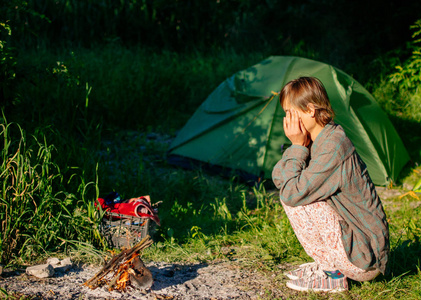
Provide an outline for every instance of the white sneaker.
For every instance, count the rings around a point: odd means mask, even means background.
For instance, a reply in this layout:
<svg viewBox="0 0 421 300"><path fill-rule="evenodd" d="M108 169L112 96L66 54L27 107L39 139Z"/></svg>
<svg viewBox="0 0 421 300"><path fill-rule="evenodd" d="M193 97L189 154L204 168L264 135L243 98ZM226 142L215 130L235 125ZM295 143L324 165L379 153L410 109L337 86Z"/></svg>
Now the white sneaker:
<svg viewBox="0 0 421 300"><path fill-rule="evenodd" d="M285 273L283 274L289 278L289 279L294 280L299 279L303 277L305 273L309 271L309 269L313 269L317 267L317 266L316 262L310 262L312 263L307 263L299 265L300 266L296 269Z"/></svg>
<svg viewBox="0 0 421 300"><path fill-rule="evenodd" d="M309 276L305 276L301 278L294 280L290 280L286 285L290 288L299 291L325 292L331 292L329 293L348 291L348 284L347 277L343 275L340 271L329 272L321 270L318 270Z"/></svg>

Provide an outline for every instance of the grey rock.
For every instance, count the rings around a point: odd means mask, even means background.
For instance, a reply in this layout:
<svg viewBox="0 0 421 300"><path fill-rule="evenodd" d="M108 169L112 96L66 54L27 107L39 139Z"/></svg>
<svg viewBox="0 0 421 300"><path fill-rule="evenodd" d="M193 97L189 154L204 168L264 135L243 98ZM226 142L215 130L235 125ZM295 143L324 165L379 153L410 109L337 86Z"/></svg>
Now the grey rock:
<svg viewBox="0 0 421 300"><path fill-rule="evenodd" d="M46 263L49 264L50 264L54 267L60 263L60 259L55 257L51 257L49 258L48 258Z"/></svg>
<svg viewBox="0 0 421 300"><path fill-rule="evenodd" d="M55 271L52 265L48 264L40 264L42 265L37 265L29 267L27 267L26 272L29 276L30 275L40 278L45 278L50 277L54 275Z"/></svg>
<svg viewBox="0 0 421 300"><path fill-rule="evenodd" d="M139 289L148 289L152 286L153 282L153 278L152 274L148 268L144 265L144 263L139 256L136 256L133 261L133 268L135 269L129 269L133 272L129 272L130 274L130 280L133 286L134 286Z"/></svg>
<svg viewBox="0 0 421 300"><path fill-rule="evenodd" d="M73 264L70 258L66 258L62 260L59 259L54 257L52 257L47 259L47 264L48 264L52 265L56 273L57 272L65 272L71 269L73 265Z"/></svg>

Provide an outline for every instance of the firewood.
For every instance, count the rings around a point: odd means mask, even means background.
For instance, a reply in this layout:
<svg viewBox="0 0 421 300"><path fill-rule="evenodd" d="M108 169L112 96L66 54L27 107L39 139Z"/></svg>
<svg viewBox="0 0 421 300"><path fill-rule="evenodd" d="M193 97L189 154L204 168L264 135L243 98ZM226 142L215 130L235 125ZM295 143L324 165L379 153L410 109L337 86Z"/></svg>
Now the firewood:
<svg viewBox="0 0 421 300"><path fill-rule="evenodd" d="M122 275L124 271L123 270L119 272L118 271L117 275L112 278L108 285L108 289L109 291L113 290L113 287L117 282L121 275Z"/></svg>
<svg viewBox="0 0 421 300"><path fill-rule="evenodd" d="M102 280L111 272L118 273L118 274L113 276L108 286L112 289L118 279L121 275L118 267L123 263L129 259L132 259L133 255L145 249L150 246L153 242L149 235L148 235L135 245L132 248L121 251L120 253L116 255L97 273L90 279L85 282L84 285L90 287L88 288L94 289L101 285Z"/></svg>

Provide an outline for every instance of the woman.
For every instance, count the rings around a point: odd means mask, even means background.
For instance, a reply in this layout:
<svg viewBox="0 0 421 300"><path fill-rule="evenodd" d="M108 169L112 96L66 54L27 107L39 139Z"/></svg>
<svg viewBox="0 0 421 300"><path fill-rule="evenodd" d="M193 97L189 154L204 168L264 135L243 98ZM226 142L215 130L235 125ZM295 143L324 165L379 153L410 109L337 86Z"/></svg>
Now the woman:
<svg viewBox="0 0 421 300"><path fill-rule="evenodd" d="M290 140L292 144L284 153L282 158L275 166L272 174L273 182L280 191L280 199L294 231L307 254L314 259L313 263L301 265L297 270L291 271L286 274L291 280L286 284L290 288L303 291L325 291L334 292L348 290L347 278L359 281L371 280L381 273L386 274L389 252L389 232L385 214L382 205L367 171L366 166L357 153L352 143L347 137L342 127L332 122L334 114L324 86L318 79L310 77L302 77L287 83L280 93L280 103L286 113L283 124L285 134Z"/></svg>

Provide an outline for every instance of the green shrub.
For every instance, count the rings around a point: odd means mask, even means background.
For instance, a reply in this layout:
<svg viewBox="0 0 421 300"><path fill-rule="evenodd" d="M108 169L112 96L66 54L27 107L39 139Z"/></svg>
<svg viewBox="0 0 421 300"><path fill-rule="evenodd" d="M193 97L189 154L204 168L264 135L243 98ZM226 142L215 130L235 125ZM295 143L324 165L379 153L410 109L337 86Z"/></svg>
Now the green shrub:
<svg viewBox="0 0 421 300"><path fill-rule="evenodd" d="M389 116L408 150L412 159L416 162L421 162L421 151L419 147L421 140L421 90L419 87L421 83L421 18L410 27L413 31L412 40L408 45L408 48L412 54L404 63L396 66L395 71L379 82L373 90L373 94L379 103Z"/></svg>
<svg viewBox="0 0 421 300"><path fill-rule="evenodd" d="M412 49L412 54L410 58L401 66L396 66L397 71L390 75L390 82L398 86L399 90L404 93L406 92L413 93L417 93L419 89L419 85L421 84L421 19L417 21L410 27L414 32L412 36L413 40L409 45L410 49Z"/></svg>
<svg viewBox="0 0 421 300"><path fill-rule="evenodd" d="M421 106L421 90L419 87L421 83L421 19L411 26L411 28L414 32L412 36L413 39L408 48L412 50L412 55L401 65L396 66L396 71L389 76L389 81L395 89L391 92L395 97L395 101L391 101L389 110L394 110L403 117L419 123L421 123L421 110L419 109Z"/></svg>

